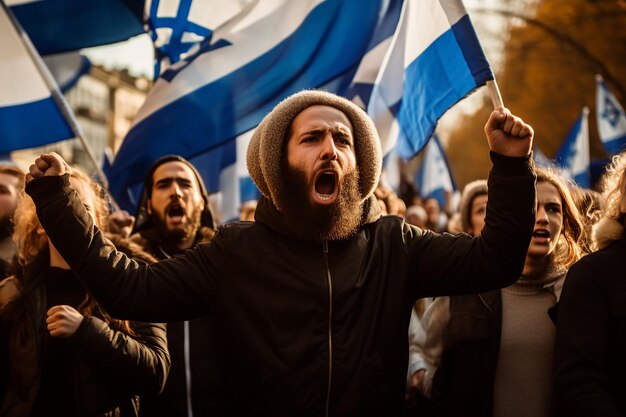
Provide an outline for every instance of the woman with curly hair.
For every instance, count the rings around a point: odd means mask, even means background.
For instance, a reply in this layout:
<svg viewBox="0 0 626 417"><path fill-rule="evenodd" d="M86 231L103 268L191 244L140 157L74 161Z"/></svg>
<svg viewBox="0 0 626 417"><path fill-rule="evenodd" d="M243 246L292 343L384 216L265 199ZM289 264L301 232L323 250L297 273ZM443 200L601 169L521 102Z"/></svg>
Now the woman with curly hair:
<svg viewBox="0 0 626 417"><path fill-rule="evenodd" d="M563 416L608 417L626 416L626 310L626 237L624 228L626 224L626 151L614 158L602 181L602 193L604 206L600 218L592 229L592 249L597 250L574 264L568 273L559 309L555 348L555 400L558 414Z"/></svg>
<svg viewBox="0 0 626 417"><path fill-rule="evenodd" d="M118 416L137 415L138 395L160 392L170 367L164 325L123 321L111 318L85 290L48 238L38 220L32 199L23 197L17 210L14 236L19 245L18 260L14 275L0 282L0 325L2 349L2 383L0 387L0 416ZM87 210L99 227L106 227L107 206L99 186L84 173L74 167L71 181ZM138 254L137 249L126 245L132 256Z"/></svg>
<svg viewBox="0 0 626 417"><path fill-rule="evenodd" d="M447 416L504 417L524 416L547 417L551 415L552 377L552 362L555 327L547 312L558 302L567 269L581 256L580 239L584 227L566 180L557 171L537 168L537 208L534 228L522 275L516 283L509 287L480 294L437 298L426 312L424 322L428 325L424 351L431 352L429 363L434 364L426 372L426 387L431 386L430 395L435 406L435 415Z"/></svg>

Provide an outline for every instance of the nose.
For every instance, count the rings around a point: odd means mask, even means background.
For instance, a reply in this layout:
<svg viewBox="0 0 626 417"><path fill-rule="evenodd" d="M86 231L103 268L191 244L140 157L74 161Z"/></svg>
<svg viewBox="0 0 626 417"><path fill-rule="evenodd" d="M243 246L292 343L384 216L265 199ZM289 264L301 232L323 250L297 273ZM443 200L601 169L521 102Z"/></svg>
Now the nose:
<svg viewBox="0 0 626 417"><path fill-rule="evenodd" d="M172 184L171 189L171 198L174 199L178 199L182 197L183 195L182 190L178 183L175 180Z"/></svg>
<svg viewBox="0 0 626 417"><path fill-rule="evenodd" d="M536 216L536 223L543 224L548 224L548 218L547 213L543 205L538 205Z"/></svg>
<svg viewBox="0 0 626 417"><path fill-rule="evenodd" d="M331 133L327 133L324 138L322 142L322 151L320 155L321 160L337 160L337 150L334 139Z"/></svg>

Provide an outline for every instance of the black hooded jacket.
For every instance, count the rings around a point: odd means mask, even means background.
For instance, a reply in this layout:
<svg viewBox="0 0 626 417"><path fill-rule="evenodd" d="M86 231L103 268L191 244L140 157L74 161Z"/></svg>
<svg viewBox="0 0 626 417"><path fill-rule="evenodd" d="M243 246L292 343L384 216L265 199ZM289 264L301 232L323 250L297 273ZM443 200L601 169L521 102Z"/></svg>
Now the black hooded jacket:
<svg viewBox="0 0 626 417"><path fill-rule="evenodd" d="M215 362L215 341L213 316L206 316L189 321L168 323L167 328L167 341L171 359L171 369L162 394L142 397L140 417L153 417L188 416L190 410L194 416L212 416L219 407L220 400L217 394L217 387L219 383ZM168 155L159 159L152 164L145 178L143 190L137 210L137 220L134 225L132 240L160 261L182 253L175 243L163 238L157 231L148 214L147 204L153 185L153 176L158 167L168 162L178 162L187 165L195 175L201 197L204 201L204 207L200 219L200 226L193 245L208 242L214 234L214 219L208 199L206 188L200 175L192 163L177 155Z"/></svg>

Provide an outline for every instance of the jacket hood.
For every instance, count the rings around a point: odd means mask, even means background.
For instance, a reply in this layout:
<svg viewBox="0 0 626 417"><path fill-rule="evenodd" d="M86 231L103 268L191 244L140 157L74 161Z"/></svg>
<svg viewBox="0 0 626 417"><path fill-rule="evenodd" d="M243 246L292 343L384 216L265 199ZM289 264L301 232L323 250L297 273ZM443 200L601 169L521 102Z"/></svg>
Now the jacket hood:
<svg viewBox="0 0 626 417"><path fill-rule="evenodd" d="M379 137L373 122L365 112L353 103L339 96L321 90L305 90L288 97L276 106L262 121L256 129L253 135L247 151L247 166L251 177L262 194L278 208L281 208L277 191L281 185L281 163L289 129L294 118L306 108L316 105L323 105L332 107L342 111L351 122L354 132L356 161L360 177L360 188L361 200L365 201L373 192L379 180L382 164L382 155Z"/></svg>
<svg viewBox="0 0 626 417"><path fill-rule="evenodd" d="M192 171L196 178L204 204L204 209L201 214L201 227L207 227L215 231L215 220L209 203L207 191L201 176L195 167L189 161L182 157L177 155L168 155L160 158L152 164L147 174L144 179L144 184L140 199L136 211L136 220L131 233L132 234L145 230L153 228L154 226L147 211L147 201L151 195L152 181L153 175L157 168L162 165L169 162L180 162L188 166Z"/></svg>

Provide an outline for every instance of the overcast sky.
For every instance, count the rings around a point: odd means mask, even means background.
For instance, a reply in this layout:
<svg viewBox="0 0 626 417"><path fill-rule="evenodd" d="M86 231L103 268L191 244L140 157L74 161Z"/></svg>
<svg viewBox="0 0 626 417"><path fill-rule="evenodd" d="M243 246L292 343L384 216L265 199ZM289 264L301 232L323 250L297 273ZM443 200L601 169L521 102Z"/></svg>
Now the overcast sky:
<svg viewBox="0 0 626 417"><path fill-rule="evenodd" d="M143 34L132 38L126 41L115 44L91 48L83 49L81 52L89 58L93 64L99 64L109 69L122 69L127 68L131 74L137 76L142 75L151 79L153 75L154 67L153 61L154 57L152 42L147 34Z"/></svg>

